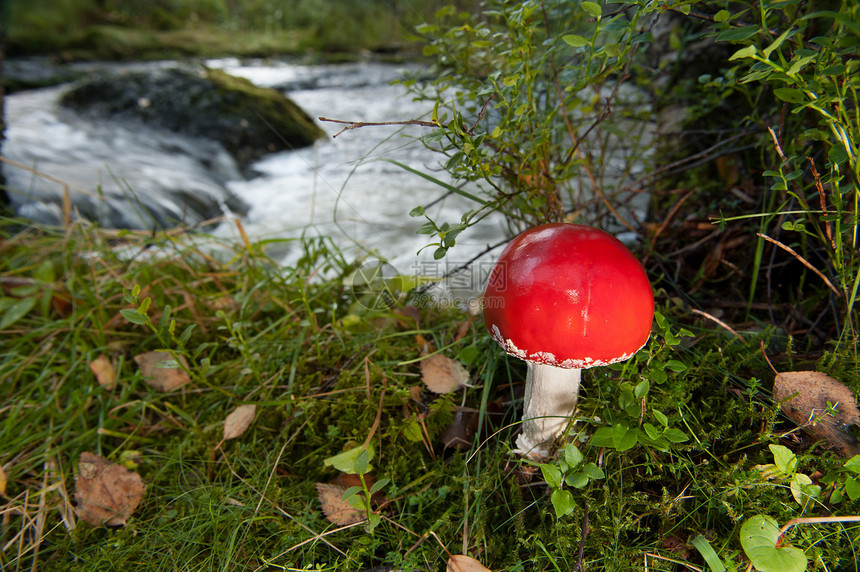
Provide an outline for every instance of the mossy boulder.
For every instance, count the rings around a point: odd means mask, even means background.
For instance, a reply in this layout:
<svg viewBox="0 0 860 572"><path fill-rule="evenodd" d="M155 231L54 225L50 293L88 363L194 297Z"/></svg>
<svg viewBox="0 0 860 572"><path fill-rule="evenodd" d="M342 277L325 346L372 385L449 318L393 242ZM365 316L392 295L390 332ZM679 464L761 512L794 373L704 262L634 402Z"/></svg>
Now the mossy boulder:
<svg viewBox="0 0 860 572"><path fill-rule="evenodd" d="M273 89L257 87L245 79L232 76L222 71L204 67L171 67L144 71L98 73L80 81L64 94L60 104L86 116L139 121L153 127L162 128L187 136L204 138L218 142L233 156L241 168L246 169L250 163L269 153L309 146L324 134L311 117L285 95Z"/></svg>

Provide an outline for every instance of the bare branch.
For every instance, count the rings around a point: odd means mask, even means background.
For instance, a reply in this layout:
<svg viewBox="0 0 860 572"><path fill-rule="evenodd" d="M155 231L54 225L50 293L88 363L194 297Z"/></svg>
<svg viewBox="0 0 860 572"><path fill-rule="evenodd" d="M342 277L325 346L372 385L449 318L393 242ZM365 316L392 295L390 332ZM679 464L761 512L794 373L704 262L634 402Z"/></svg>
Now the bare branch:
<svg viewBox="0 0 860 572"><path fill-rule="evenodd" d="M337 123L347 125L343 129L332 136L334 138L347 131L363 127L374 126L409 125L416 125L426 127L442 127L437 122L417 120L394 121L382 122L369 122L349 121L326 118L327 117L318 117L319 121Z"/></svg>

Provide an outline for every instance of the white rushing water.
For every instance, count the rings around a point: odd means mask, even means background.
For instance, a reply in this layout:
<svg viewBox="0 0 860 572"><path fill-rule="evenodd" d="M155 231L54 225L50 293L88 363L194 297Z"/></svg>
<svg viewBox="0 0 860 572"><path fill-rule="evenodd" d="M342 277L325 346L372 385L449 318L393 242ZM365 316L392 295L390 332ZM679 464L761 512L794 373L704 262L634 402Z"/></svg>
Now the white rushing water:
<svg viewBox="0 0 860 572"><path fill-rule="evenodd" d="M310 236L328 236L350 259L374 255L387 260L400 272L439 275L503 239L506 233L501 217L491 217L461 234L444 262L432 261L433 247L418 253L431 237L415 234L425 219L407 215L413 207L434 204L427 212L437 221L459 222L462 212L476 206L460 196L447 196L443 188L385 160L393 160L443 180L448 180L438 165L444 157L425 148L419 139L428 128L415 126L364 127L319 141L312 147L269 155L252 166L257 175L244 180L227 160L210 160L217 173L202 172L199 155L209 153L209 147L191 148L200 143L155 130L102 121L95 126L56 105L63 87L8 95L6 157L71 184L73 188L94 193L95 189L80 188L97 182L104 193L110 182L125 182L132 189L147 178L162 178L201 192L210 184L221 182L250 206L241 223L251 240L291 238ZM427 102L414 102L401 85L392 84L407 68L377 63L308 66L281 62L246 63L229 60L207 61L207 65L284 92L311 115L351 121L378 122L428 118L431 107ZM5 165L7 176L33 198L27 209L59 209L38 200L38 185L49 183ZM277 261L290 265L301 253L297 243L281 243L269 252ZM227 220L212 232L218 237L239 239L235 222ZM331 136L344 126L320 121L320 126Z"/></svg>
<svg viewBox="0 0 860 572"><path fill-rule="evenodd" d="M443 188L393 164L389 159L449 182L439 163L444 157L425 148L419 139L428 129L418 126L372 126L354 129L317 143L314 147L269 156L254 165L260 176L251 180L231 183L228 187L252 205L244 223L254 237L274 237L309 232L332 237L343 250L356 256L369 252L378 253L401 271L414 267L417 259L425 269L431 263L433 248L426 249L419 258L415 254L427 244L428 236L415 234L425 219L408 217L410 209L440 200L446 192ZM391 84L405 72L403 67L373 63L336 65L298 66L287 64L243 65L237 61L226 60L209 63L235 75L247 78L256 84L282 90L312 116L348 121L375 122L429 119L430 104L414 101L401 86ZM461 234L445 265L456 265L505 237L501 217L493 217ZM437 221L459 222L461 214L476 205L459 196L447 196L427 211ZM330 136L340 132L344 125L320 121L320 125Z"/></svg>
<svg viewBox="0 0 860 572"><path fill-rule="evenodd" d="M246 203L248 210L239 220L251 241L316 236L328 236L347 259L383 258L401 273L439 277L506 238L505 222L500 215L490 216L458 236L456 245L441 262L433 261L434 247L423 249L433 238L415 232L426 220L408 216L413 207L424 205L434 221L454 223L476 204L390 162L395 161L446 182L451 182L439 164L446 158L426 148L419 139L428 129L420 126L370 126L347 131L333 138L343 127L342 123L318 122L330 136L311 147L272 154L252 165L253 176L242 178L234 162L219 145L139 125L80 117L56 104L65 87L12 94L6 100L7 137L3 156L68 184L73 191L83 193L110 216L141 228L149 228L128 205L130 190L134 200L163 206L175 189L187 190L191 196L224 196L225 188ZM396 80L421 68L377 63L305 65L275 61L244 62L234 59L212 60L205 64L285 93L311 116L361 122L391 122L430 118L430 102L416 102ZM58 215L57 182L4 164L4 171L23 215ZM620 129L627 135L607 151L605 188L616 188L642 170L642 162L628 162L633 131L648 133L641 120ZM479 291L497 250L457 279L456 290L466 293ZM300 241L273 241L267 252L278 262L290 266L303 253ZM215 236L237 243L241 240L235 220L229 218L212 231ZM121 70L175 65L172 61L159 63L101 65ZM648 199L640 192L632 207L641 221ZM181 206L170 212L172 219L183 219ZM53 203L46 198L53 191Z"/></svg>

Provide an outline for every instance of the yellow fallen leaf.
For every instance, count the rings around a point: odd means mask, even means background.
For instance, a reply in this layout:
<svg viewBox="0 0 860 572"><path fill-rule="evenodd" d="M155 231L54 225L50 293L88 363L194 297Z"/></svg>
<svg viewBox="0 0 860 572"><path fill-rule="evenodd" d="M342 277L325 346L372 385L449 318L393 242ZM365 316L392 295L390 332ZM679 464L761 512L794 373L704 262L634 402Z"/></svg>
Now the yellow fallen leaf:
<svg viewBox="0 0 860 572"><path fill-rule="evenodd" d="M152 351L134 356L134 358L147 384L155 390L167 392L177 389L190 381L188 374L182 368L162 367L158 366L164 362L170 362L174 359L168 351ZM187 362L183 355L178 355L178 362L187 369Z"/></svg>
<svg viewBox="0 0 860 572"><path fill-rule="evenodd" d="M113 463L93 453L83 452L80 456L76 481L77 514L84 521L94 526L107 525L112 526L125 525L142 499L145 487L141 478L138 474L130 471L121 465Z"/></svg>
<svg viewBox="0 0 860 572"><path fill-rule="evenodd" d="M451 555L447 563L446 572L492 572L475 559L465 555Z"/></svg>
<svg viewBox="0 0 860 572"><path fill-rule="evenodd" d="M97 381L100 386L109 390L113 389L116 383L116 372L112 363L108 357L101 353L97 358L90 362L89 366Z"/></svg>
<svg viewBox="0 0 860 572"><path fill-rule="evenodd" d="M242 435L250 426L254 419L257 405L247 404L236 407L226 418L223 430L223 439L227 440L236 438Z"/></svg>
<svg viewBox="0 0 860 572"><path fill-rule="evenodd" d="M0 496L6 496L7 481L7 477L5 471L0 464Z"/></svg>
<svg viewBox="0 0 860 572"><path fill-rule="evenodd" d="M422 380L426 387L432 392L442 394L450 392L467 384L469 380L469 375L465 368L459 363L441 354L432 354L421 361Z"/></svg>

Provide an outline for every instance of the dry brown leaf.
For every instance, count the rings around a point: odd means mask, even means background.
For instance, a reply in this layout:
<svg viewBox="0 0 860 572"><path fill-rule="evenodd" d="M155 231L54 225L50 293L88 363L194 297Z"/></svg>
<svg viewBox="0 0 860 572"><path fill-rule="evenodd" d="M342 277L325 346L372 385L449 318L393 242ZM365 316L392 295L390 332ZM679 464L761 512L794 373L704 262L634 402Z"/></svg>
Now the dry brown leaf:
<svg viewBox="0 0 860 572"><path fill-rule="evenodd" d="M145 487L140 476L121 465L111 463L107 460L93 453L83 452L80 457L76 482L77 513L80 518L93 526L108 525L112 526L125 525L142 499Z"/></svg>
<svg viewBox="0 0 860 572"><path fill-rule="evenodd" d="M792 396L795 396L782 404L782 412L816 439L824 439L844 457L850 457L860 453L860 445L849 431L850 425L860 425L860 412L851 390L839 381L823 373L814 371L802 371L800 372L784 372L776 375L773 392L774 400L782 402ZM833 415L827 414L828 402L837 405Z"/></svg>
<svg viewBox="0 0 860 572"><path fill-rule="evenodd" d="M346 489L340 485L325 483L316 483L316 487L323 512L327 520L336 525L343 526L363 521L367 517L364 513L350 506L346 501L342 500L342 495Z"/></svg>
<svg viewBox="0 0 860 572"><path fill-rule="evenodd" d="M479 411L475 409L467 408L457 408L452 422L448 425L440 436L443 447L461 450L470 448L475 434L477 430Z"/></svg>
<svg viewBox="0 0 860 572"><path fill-rule="evenodd" d="M237 407L226 417L223 430L223 439L227 440L236 438L242 435L250 426L254 419L257 405L246 404Z"/></svg>
<svg viewBox="0 0 860 572"><path fill-rule="evenodd" d="M469 380L469 375L467 371L460 363L440 354L432 354L421 361L422 380L429 390L435 393L442 394L450 392L467 384Z"/></svg>
<svg viewBox="0 0 860 572"><path fill-rule="evenodd" d="M140 370L146 383L154 389L165 392L172 391L184 385L190 381L188 374L182 368L173 368L157 367L160 362L173 361L173 357L167 351L152 351L133 357ZM183 355L179 355L178 360L185 368L189 367Z"/></svg>
<svg viewBox="0 0 860 572"><path fill-rule="evenodd" d="M447 563L446 572L492 572L475 559L465 555L451 555Z"/></svg>
<svg viewBox="0 0 860 572"><path fill-rule="evenodd" d="M97 358L90 362L89 366L97 381L100 386L108 390L112 390L115 386L116 382L116 372L112 363L108 357L101 353Z"/></svg>

